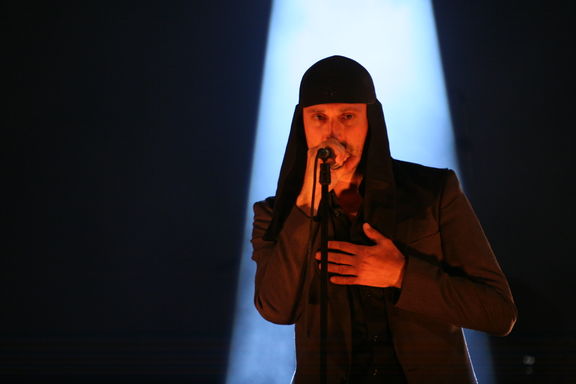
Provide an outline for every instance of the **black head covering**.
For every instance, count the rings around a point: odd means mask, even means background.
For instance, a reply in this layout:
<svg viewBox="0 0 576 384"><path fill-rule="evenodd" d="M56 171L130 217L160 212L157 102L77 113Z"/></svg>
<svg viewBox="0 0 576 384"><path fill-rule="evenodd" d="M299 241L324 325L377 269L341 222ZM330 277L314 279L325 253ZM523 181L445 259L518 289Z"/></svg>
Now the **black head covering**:
<svg viewBox="0 0 576 384"><path fill-rule="evenodd" d="M363 178L363 206L360 217L389 238L394 238L395 228L395 184L387 134L382 107L376 96L372 79L367 70L354 60L341 56L332 56L319 61L307 70L303 77L300 85L299 102L295 109L290 132L278 182L271 223L264 237L265 240L274 241L281 229L285 220L290 212L302 187L307 158L307 147L303 124L302 111L304 107L318 104L333 103L366 103L369 127L363 153L363 158L359 165Z"/></svg>

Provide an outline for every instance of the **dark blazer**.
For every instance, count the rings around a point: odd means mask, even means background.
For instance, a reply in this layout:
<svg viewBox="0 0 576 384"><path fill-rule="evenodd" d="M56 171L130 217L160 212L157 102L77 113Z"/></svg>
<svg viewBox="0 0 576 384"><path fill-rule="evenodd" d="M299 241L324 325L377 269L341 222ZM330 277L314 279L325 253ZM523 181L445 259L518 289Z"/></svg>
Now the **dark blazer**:
<svg viewBox="0 0 576 384"><path fill-rule="evenodd" d="M506 278L502 272L469 202L461 190L455 173L450 170L433 168L394 160L394 173L396 181L396 235L394 241L407 260L402 286L387 313L389 325L396 354L409 383L469 383L475 381L462 331L463 327L498 335L508 334L516 321L516 310ZM295 383L318 383L319 323L320 311L315 288L318 277L317 267L310 249L317 249L318 240L316 235L311 247L309 241L311 230L315 233L315 223L311 226L309 217L294 206L275 243L262 238L271 220L274 198L254 204L253 259L257 264L255 283L255 306L264 318L277 324L295 324L297 367L294 379ZM350 311L348 287L329 284L329 341L334 352L329 354L328 369L329 383L346 383L349 372L351 336Z"/></svg>

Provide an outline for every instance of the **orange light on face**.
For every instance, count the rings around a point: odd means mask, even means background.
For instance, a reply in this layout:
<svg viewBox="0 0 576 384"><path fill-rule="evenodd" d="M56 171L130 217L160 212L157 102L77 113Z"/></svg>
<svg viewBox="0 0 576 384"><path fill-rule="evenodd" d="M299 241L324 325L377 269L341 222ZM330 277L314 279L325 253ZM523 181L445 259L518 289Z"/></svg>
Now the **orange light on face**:
<svg viewBox="0 0 576 384"><path fill-rule="evenodd" d="M352 165L355 169L361 158L368 130L368 123L366 111L366 104L357 104L331 103L329 104L320 104L307 107L303 109L303 121L307 144L309 148L314 148L320 146L329 139L332 138L341 143L351 155Z"/></svg>

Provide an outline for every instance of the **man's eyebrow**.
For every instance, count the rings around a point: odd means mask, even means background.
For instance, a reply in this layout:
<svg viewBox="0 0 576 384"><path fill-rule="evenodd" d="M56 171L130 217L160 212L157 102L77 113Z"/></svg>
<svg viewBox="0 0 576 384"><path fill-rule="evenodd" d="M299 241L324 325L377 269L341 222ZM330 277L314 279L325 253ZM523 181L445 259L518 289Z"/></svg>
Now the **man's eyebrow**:
<svg viewBox="0 0 576 384"><path fill-rule="evenodd" d="M306 112L309 113L313 113L324 112L324 109L319 108L316 108L312 109L306 109Z"/></svg>

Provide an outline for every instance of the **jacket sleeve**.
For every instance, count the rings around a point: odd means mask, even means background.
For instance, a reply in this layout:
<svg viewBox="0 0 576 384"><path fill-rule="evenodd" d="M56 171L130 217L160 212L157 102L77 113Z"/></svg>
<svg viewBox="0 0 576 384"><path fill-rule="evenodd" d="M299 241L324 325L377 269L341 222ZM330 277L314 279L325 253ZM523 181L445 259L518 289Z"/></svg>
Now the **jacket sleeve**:
<svg viewBox="0 0 576 384"><path fill-rule="evenodd" d="M276 324L291 324L295 323L300 314L298 309L303 295L307 272L309 268L308 253L310 226L310 219L295 205L286 220L275 242L263 240L263 237L271 220L272 214L271 204L267 201L254 203L254 219L252 239L253 251L252 259L256 262L255 293L254 301L257 309L263 318Z"/></svg>
<svg viewBox="0 0 576 384"><path fill-rule="evenodd" d="M419 245L409 246L403 251L406 258L405 275L396 307L405 310L423 314L458 326L482 331L496 335L505 335L510 332L516 320L517 312L507 281L498 263L468 200L461 190L454 171L447 171L443 190L437 211L438 233L426 239ZM439 242L440 255L427 255L426 242Z"/></svg>

